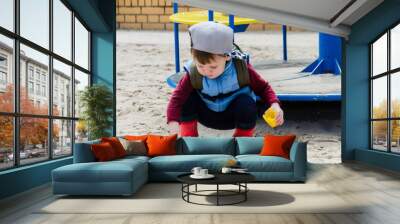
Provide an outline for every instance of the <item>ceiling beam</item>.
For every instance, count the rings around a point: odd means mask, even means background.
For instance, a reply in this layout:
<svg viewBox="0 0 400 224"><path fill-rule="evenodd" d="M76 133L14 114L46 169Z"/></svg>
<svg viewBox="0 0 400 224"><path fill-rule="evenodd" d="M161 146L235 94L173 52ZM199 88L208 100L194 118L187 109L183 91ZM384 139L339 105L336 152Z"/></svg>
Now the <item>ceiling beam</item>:
<svg viewBox="0 0 400 224"><path fill-rule="evenodd" d="M352 1L341 10L340 10L338 14L337 14L331 19L330 24L331 27L335 27L337 26L349 17L356 11L370 0L354 0L356 1Z"/></svg>
<svg viewBox="0 0 400 224"><path fill-rule="evenodd" d="M179 0L180 3L206 9L210 9L243 17L253 18L261 21L287 25L299 28L340 36L347 38L350 33L350 27L345 25L340 24L332 28L329 21L327 21L318 19L295 14L268 8L261 6L259 7L247 4L243 0L243 3L237 2L233 2L226 0Z"/></svg>

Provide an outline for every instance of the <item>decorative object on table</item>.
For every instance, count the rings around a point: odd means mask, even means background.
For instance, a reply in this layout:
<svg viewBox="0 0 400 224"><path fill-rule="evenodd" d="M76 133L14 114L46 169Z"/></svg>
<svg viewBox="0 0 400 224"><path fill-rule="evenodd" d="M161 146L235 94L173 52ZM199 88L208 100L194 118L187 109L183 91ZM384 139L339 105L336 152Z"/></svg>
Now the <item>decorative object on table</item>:
<svg viewBox="0 0 400 224"><path fill-rule="evenodd" d="M229 159L224 166L225 167L235 168L239 168L237 160L233 159Z"/></svg>
<svg viewBox="0 0 400 224"><path fill-rule="evenodd" d="M222 173L226 174L229 173L233 172L240 173L247 173L248 170L245 168L236 168L226 167L222 167L221 172Z"/></svg>
<svg viewBox="0 0 400 224"><path fill-rule="evenodd" d="M190 176L191 178L196 179L209 179L214 178L214 175L208 173L208 169L204 169L201 167L195 167L191 170L192 174Z"/></svg>
<svg viewBox="0 0 400 224"><path fill-rule="evenodd" d="M87 87L79 93L79 106L82 110L81 113L81 117L84 121L87 126L88 130L88 136L89 140L97 139L106 136L110 136L109 130L112 126L113 104L113 94L107 86L100 84L96 84Z"/></svg>

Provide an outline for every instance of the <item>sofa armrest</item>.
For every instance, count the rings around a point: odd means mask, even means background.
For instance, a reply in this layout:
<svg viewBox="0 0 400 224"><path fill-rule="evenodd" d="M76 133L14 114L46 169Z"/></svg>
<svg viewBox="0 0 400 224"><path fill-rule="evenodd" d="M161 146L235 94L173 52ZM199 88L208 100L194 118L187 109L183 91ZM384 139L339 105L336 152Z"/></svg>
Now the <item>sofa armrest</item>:
<svg viewBox="0 0 400 224"><path fill-rule="evenodd" d="M297 141L293 143L293 144L290 151L290 159L293 163L294 168L293 175L295 181L304 181L306 180L307 166L307 142L297 142Z"/></svg>
<svg viewBox="0 0 400 224"><path fill-rule="evenodd" d="M91 150L91 146L92 144L96 144L100 142L99 140L94 140L96 141L92 141L77 143L74 144L73 161L73 163L78 163L95 162L96 160Z"/></svg>

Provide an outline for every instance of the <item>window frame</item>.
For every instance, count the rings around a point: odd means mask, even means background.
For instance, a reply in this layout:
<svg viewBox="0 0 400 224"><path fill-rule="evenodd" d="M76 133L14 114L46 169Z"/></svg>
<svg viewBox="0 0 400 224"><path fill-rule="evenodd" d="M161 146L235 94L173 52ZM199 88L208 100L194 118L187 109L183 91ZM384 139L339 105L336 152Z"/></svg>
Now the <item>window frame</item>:
<svg viewBox="0 0 400 224"><path fill-rule="evenodd" d="M13 55L12 73L14 81L14 108L13 112L0 112L0 116L11 116L13 119L13 149L14 157L13 166L10 167L0 168L0 172L21 167L45 162L50 160L63 158L73 156L75 137L75 124L80 118L75 116L75 110L72 106L70 116L59 116L53 115L53 74L53 59L72 67L71 68L71 89L72 94L71 105L75 104L75 90L74 86L75 78L75 68L89 76L89 81L88 86L92 86L91 57L91 43L92 31L82 19L65 0L59 0L71 13L70 24L71 22L71 58L67 59L53 51L53 33L54 31L53 26L54 22L53 11L53 0L48 0L49 4L49 47L48 49L27 39L20 35L20 0L13 0L14 19L14 32L0 26L0 34L13 40ZM48 56L49 60L47 81L45 94L48 96L48 105L49 109L46 115L20 113L20 90L21 84L20 75L21 65L20 47L21 43L22 44ZM48 157L40 161L31 163L21 164L20 157L20 119L25 117L30 118L43 118L47 119L48 125L47 148L44 150L48 150ZM71 153L68 155L58 156L54 156L53 144L49 144L53 142L53 122L57 120L65 120L71 122ZM88 70L75 63L75 18L81 23L88 32L88 55L89 59ZM42 70L39 74L39 80L36 79L36 67L33 71L33 79L30 79L30 75L28 71L31 65L27 64L26 84L27 86L29 81L33 81L34 85L34 92L36 92L35 86L36 82L42 84L41 74Z"/></svg>
<svg viewBox="0 0 400 224"><path fill-rule="evenodd" d="M400 20L388 27L384 32L379 35L368 44L369 50L369 113L369 150L384 152L394 154L400 154L400 152L396 152L392 151L392 132L391 128L392 121L399 121L400 117L392 117L392 110L391 106L392 102L391 95L392 88L391 83L392 75L394 75L400 71L400 67L395 68L391 69L391 50L392 52L391 43L391 30L396 27L400 25ZM387 95L387 103L386 107L387 113L385 118L373 118L373 81L377 79L382 77L386 77ZM382 73L374 75L373 72L373 44L378 40L386 34L387 36L387 64L386 71ZM380 150L374 148L373 135L373 126L372 124L376 121L386 121L387 128L386 151Z"/></svg>

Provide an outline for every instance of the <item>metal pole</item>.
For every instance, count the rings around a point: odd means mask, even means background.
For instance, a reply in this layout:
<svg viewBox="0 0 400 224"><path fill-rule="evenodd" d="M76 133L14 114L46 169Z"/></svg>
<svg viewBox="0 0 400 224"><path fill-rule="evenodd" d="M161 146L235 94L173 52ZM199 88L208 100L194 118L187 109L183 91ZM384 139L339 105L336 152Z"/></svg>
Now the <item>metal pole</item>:
<svg viewBox="0 0 400 224"><path fill-rule="evenodd" d="M282 29L283 41L283 59L286 63L287 59L287 29L286 25L282 25Z"/></svg>
<svg viewBox="0 0 400 224"><path fill-rule="evenodd" d="M179 24L175 22L174 23L174 32L175 50L175 63L176 69L175 69L177 73L180 72L180 64L179 47ZM179 3L175 2L173 4L173 12L174 14L178 12L178 4Z"/></svg>
<svg viewBox="0 0 400 224"><path fill-rule="evenodd" d="M234 31L234 25L235 27L234 22L234 15L229 15L229 25Z"/></svg>
<svg viewBox="0 0 400 224"><path fill-rule="evenodd" d="M208 10L208 20L210 21L214 21L214 11L212 10Z"/></svg>

